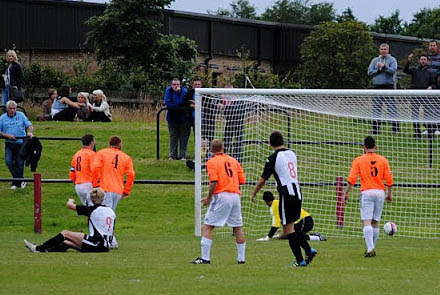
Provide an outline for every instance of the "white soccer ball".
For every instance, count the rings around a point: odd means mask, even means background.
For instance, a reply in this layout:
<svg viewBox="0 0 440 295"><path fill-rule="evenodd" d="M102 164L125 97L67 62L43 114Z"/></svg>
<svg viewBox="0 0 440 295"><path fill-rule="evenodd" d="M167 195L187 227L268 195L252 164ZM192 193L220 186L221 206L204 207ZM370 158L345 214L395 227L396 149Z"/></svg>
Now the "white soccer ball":
<svg viewBox="0 0 440 295"><path fill-rule="evenodd" d="M386 224L385 222L384 229L384 233L391 236L395 234L397 231L397 227L395 223L393 222L387 222Z"/></svg>

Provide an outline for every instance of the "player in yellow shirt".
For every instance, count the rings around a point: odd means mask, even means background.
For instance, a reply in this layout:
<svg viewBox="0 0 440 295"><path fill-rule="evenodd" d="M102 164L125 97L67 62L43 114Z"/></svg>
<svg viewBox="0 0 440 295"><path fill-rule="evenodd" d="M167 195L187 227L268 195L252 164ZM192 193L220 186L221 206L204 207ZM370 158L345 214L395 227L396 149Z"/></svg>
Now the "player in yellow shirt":
<svg viewBox="0 0 440 295"><path fill-rule="evenodd" d="M256 240L259 241L268 241L274 237L278 237L279 239L283 239L287 238L282 233L279 235L275 235L275 234L281 225L279 213L279 200L274 198L272 192L267 191L263 193L263 200L265 201L266 205L270 207L270 213L272 217L272 225L268 235L264 237ZM294 223L295 231L301 231L304 233L306 240L315 241L326 241L326 237L316 232L309 235L305 234L312 230L314 225L314 221L310 213L303 209L301 209L300 218Z"/></svg>

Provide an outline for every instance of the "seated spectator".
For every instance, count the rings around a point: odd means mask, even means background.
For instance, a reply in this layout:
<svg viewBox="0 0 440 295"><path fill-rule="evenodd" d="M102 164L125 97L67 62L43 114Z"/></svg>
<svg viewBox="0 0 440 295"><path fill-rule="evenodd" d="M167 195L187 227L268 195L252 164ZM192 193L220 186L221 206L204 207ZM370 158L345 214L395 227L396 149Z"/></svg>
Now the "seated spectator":
<svg viewBox="0 0 440 295"><path fill-rule="evenodd" d="M77 100L78 102L84 104L78 109L76 117L77 122L78 121L86 121L89 119L91 112L88 107L89 102L88 97L89 97L89 93L85 92L79 92L77 98Z"/></svg>
<svg viewBox="0 0 440 295"><path fill-rule="evenodd" d="M63 85L59 90L59 95L57 99L55 99L52 105L51 114L53 121L73 121L78 111L83 104L77 102L73 102L69 99L71 92L71 87L68 85Z"/></svg>
<svg viewBox="0 0 440 295"><path fill-rule="evenodd" d="M52 119L51 113L52 105L54 101L58 96L58 93L56 89L52 88L51 87L48 91L48 94L49 98L43 101L42 106L43 115L38 115L36 118L37 121L51 121Z"/></svg>
<svg viewBox="0 0 440 295"><path fill-rule="evenodd" d="M93 104L88 103L88 108L91 113L89 119L88 118L89 121L100 122L111 122L112 118L112 116L110 112L109 103L108 105L106 97L104 94L102 90L94 90L92 94Z"/></svg>

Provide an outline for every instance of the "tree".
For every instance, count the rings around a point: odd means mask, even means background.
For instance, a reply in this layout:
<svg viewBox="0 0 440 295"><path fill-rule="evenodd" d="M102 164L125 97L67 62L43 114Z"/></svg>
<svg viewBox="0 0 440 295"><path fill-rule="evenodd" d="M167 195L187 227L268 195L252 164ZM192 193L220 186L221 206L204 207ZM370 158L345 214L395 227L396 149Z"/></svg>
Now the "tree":
<svg viewBox="0 0 440 295"><path fill-rule="evenodd" d="M336 14L332 3L321 3L310 5L308 0L278 0L262 14L262 20L286 23L302 24L315 25L325 21L334 21Z"/></svg>
<svg viewBox="0 0 440 295"><path fill-rule="evenodd" d="M236 0L238 1L233 1L230 5L231 9L229 10L221 8L217 9L216 11L212 11L208 10L208 14L216 15L234 17L234 18L257 19L257 15L255 6L250 4L251 3L247 0Z"/></svg>
<svg viewBox="0 0 440 295"><path fill-rule="evenodd" d="M347 21L357 21L356 17L354 15L353 10L349 7L347 7L341 14L336 17L336 21L339 23L341 23Z"/></svg>
<svg viewBox="0 0 440 295"><path fill-rule="evenodd" d="M410 23L405 26L405 30L403 34L406 35L422 38L435 39L440 39L440 7L436 8L430 9L427 8L421 9L418 13L414 14L413 19Z"/></svg>
<svg viewBox="0 0 440 295"><path fill-rule="evenodd" d="M341 23L327 22L316 26L314 31L308 36L302 44L300 49L302 62L296 72L301 85L307 88L330 89L347 89L366 88L369 84L369 79L367 75L367 69L372 58L376 55L377 51L371 36L365 24L353 21L349 21Z"/></svg>
<svg viewBox="0 0 440 295"><path fill-rule="evenodd" d="M99 62L106 64L105 69L119 71L127 77L133 76L133 73L137 73L140 80L150 91L158 91L164 87L169 79L175 76L182 78L188 76L194 62L197 53L194 41L181 37L163 35L160 31L162 26L160 19L164 7L170 5L171 0L112 0L106 7L103 14L90 18L87 23L91 27L87 41L94 49ZM162 51L173 51L166 54ZM111 73L105 73L111 77Z"/></svg>
<svg viewBox="0 0 440 295"><path fill-rule="evenodd" d="M370 26L370 31L377 32L377 33L396 34L401 34L403 33L405 28L405 24L402 19L401 19L399 14L400 14L399 10L395 10L395 12L389 17L379 16L379 17L375 19L375 23L374 24Z"/></svg>

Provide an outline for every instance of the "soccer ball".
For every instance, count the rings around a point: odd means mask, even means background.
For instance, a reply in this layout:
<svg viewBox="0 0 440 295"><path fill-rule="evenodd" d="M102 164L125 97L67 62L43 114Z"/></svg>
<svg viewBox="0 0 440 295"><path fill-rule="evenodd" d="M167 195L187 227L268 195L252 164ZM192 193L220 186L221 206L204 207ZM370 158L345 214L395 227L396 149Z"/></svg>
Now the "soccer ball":
<svg viewBox="0 0 440 295"><path fill-rule="evenodd" d="M397 227L395 223L393 222L387 222L386 224L385 222L384 229L384 233L391 236L395 234L397 231Z"/></svg>

